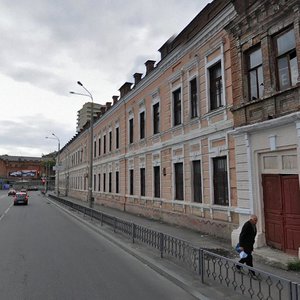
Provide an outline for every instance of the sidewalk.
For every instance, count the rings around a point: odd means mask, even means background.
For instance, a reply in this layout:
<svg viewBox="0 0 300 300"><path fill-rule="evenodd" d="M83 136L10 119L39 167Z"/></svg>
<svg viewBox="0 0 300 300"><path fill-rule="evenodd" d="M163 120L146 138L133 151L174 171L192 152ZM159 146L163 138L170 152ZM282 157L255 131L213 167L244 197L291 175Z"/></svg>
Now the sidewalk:
<svg viewBox="0 0 300 300"><path fill-rule="evenodd" d="M162 232L189 242L191 244L200 248L205 249L226 257L238 260L238 255L232 247L227 241L191 230L182 227L161 222L161 221L150 219L115 209L107 207L94 203L93 208L102 212L143 226L157 231ZM286 278L295 282L300 282L300 271L287 271L287 264L297 258L295 257L269 247L264 247L255 250L253 254L254 258L254 267L280 277ZM88 203L70 197L60 196L62 198L88 207Z"/></svg>

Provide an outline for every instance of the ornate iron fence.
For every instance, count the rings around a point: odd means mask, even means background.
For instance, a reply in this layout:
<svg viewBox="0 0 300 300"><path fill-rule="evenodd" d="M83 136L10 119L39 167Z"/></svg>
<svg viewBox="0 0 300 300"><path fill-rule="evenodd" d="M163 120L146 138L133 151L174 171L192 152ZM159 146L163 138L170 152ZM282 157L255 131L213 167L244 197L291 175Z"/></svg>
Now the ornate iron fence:
<svg viewBox="0 0 300 300"><path fill-rule="evenodd" d="M263 300L300 300L300 284L257 269L242 265L233 260L203 249L195 247L186 241L121 219L116 217L99 211L50 194L49 196L57 201L101 222L101 225L105 224L113 228L114 232L119 232L131 238L133 243L137 241L155 249L159 250L161 258L166 257L174 259L188 269L198 274L202 283L224 286L240 294L245 298ZM241 267L240 271L237 266Z"/></svg>

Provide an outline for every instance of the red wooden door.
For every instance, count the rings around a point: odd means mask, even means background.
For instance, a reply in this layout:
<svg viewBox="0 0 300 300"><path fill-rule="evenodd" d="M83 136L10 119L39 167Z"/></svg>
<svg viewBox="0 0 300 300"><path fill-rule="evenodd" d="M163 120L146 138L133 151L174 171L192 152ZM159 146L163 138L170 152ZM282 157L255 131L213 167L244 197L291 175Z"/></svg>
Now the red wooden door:
<svg viewBox="0 0 300 300"><path fill-rule="evenodd" d="M283 214L284 218L285 251L291 254L298 255L298 249L300 246L300 197L299 180L297 175L289 175L287 176L282 176L281 180L282 182L282 192L284 208Z"/></svg>
<svg viewBox="0 0 300 300"><path fill-rule="evenodd" d="M281 194L281 184L280 175L267 174L263 174L262 177L263 193L264 207L265 221L266 241L269 246L282 250L284 250L284 238L283 215L283 206Z"/></svg>
<svg viewBox="0 0 300 300"><path fill-rule="evenodd" d="M264 174L263 173L262 177L264 204L266 239L268 245L287 252L291 254L297 255L300 244L300 192L298 175L286 175Z"/></svg>

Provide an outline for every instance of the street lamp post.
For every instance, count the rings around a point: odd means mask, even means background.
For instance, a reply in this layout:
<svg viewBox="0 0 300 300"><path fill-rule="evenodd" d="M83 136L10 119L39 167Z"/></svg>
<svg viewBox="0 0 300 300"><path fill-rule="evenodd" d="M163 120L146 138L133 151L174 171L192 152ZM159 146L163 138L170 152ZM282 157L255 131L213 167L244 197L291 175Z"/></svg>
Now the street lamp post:
<svg viewBox="0 0 300 300"><path fill-rule="evenodd" d="M88 97L91 99L91 110L90 129L90 146L89 165L88 184L88 201L91 208L93 205L92 188L93 172L92 167L93 169L93 137L94 113L94 106L93 97L92 95L86 87L79 81L77 81L77 84L81 86L87 93L88 94L84 94L71 91L70 93L75 95L79 95L83 96Z"/></svg>
<svg viewBox="0 0 300 300"><path fill-rule="evenodd" d="M56 188L57 196L59 196L59 175L60 159L60 140L53 132L52 134L53 138L52 137L48 137L48 136L44 138L50 139L56 139L58 142L58 146L57 163L56 169L57 179L57 184Z"/></svg>

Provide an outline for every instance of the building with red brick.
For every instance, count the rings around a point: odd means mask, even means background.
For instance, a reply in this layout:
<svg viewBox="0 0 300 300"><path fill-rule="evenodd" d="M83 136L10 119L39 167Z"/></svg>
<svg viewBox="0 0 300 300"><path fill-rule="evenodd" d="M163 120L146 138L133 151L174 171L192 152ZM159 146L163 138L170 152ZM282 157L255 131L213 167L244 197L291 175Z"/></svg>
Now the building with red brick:
<svg viewBox="0 0 300 300"><path fill-rule="evenodd" d="M41 175L41 158L37 157L14 156L6 155L0 155L0 177L3 183L13 183L21 180L26 181L37 180Z"/></svg>
<svg viewBox="0 0 300 300"><path fill-rule="evenodd" d="M236 162L237 208L239 212L239 228L232 233L233 244L237 240L241 227L252 211L259 216L257 245L261 246L266 244L289 253L298 254L300 246L300 192L299 188L300 160L300 36L299 28L300 20L300 2L296 0L286 1L234 1L237 15L226 28L230 35L232 72L234 129Z"/></svg>

